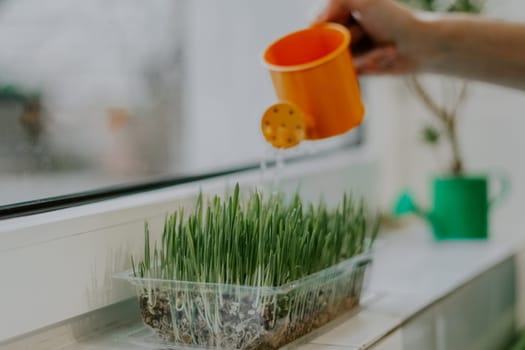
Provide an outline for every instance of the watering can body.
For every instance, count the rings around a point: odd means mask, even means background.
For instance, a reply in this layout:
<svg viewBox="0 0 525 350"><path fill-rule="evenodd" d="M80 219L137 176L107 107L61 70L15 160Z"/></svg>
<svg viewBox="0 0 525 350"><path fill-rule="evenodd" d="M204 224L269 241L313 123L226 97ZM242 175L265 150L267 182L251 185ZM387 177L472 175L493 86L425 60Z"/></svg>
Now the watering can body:
<svg viewBox="0 0 525 350"><path fill-rule="evenodd" d="M424 218L431 225L435 240L468 240L485 239L489 238L490 222L490 211L493 206L501 201L508 193L509 183L505 177L499 177L500 183L500 189L499 194L491 198L489 194L489 178L484 176L477 177L445 177L433 179L433 207L431 211L425 211L419 207L410 192L405 192L400 196L394 209L394 215L401 216L412 213Z"/></svg>
<svg viewBox="0 0 525 350"><path fill-rule="evenodd" d="M357 77L349 47L352 35L347 27L333 23L315 26L290 34L276 41L266 49L263 58L264 64L270 73L275 91L280 102L269 107L264 114L261 123L262 132L267 141L277 148L291 148L305 140L320 140L343 134L360 125L364 117L365 112Z"/></svg>

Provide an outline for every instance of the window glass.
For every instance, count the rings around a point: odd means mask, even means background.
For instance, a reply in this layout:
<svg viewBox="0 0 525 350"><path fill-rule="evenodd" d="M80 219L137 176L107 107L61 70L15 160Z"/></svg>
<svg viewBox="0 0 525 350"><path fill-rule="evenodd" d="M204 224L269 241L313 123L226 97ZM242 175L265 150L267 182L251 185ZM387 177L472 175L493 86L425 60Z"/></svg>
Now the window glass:
<svg viewBox="0 0 525 350"><path fill-rule="evenodd" d="M159 179L199 175L257 164L270 153L258 127L263 110L276 101L268 73L261 64L261 54L266 46L281 35L305 27L321 1L289 0L248 1L244 0L89 0L2 0L0 4L0 157L0 206ZM291 155L306 155L352 143L356 136L351 134L328 141L304 145Z"/></svg>

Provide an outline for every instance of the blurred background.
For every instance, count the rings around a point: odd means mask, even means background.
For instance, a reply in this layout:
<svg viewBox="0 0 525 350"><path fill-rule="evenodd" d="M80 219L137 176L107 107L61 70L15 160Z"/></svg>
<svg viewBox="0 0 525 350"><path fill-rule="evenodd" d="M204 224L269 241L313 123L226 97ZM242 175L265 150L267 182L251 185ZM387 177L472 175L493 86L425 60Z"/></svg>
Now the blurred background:
<svg viewBox="0 0 525 350"><path fill-rule="evenodd" d="M504 175L509 177L512 189L504 205L491 213L495 227L520 227L520 222L522 202L525 197L525 185L521 180L525 175L525 162L521 153L525 148L525 141L519 132L525 125L525 96L523 92L477 82L468 82L467 94L457 113L458 139L466 172L472 174L481 174ZM450 152L437 152L423 142L422 130L428 125L434 125L436 118L407 87L406 82L398 78L381 78L369 80L370 104L372 111L373 134L371 140L374 148L381 159L382 173L382 198L384 207L391 207L392 201L402 188L409 188L413 190L416 197L426 204L430 202L432 177L443 172L450 161ZM483 15L492 18L525 22L525 2L517 0L483 1ZM450 103L450 91L459 87L462 83L452 79L428 75L421 79L431 96L443 107ZM493 191L498 191L495 185Z"/></svg>
<svg viewBox="0 0 525 350"><path fill-rule="evenodd" d="M261 63L261 53L266 46L283 34L304 27L315 14L320 2L298 0L249 3L239 0L227 0L218 2L157 0L146 3L135 0L84 1L54 0L44 3L34 0L1 0L0 6L0 118L0 206L123 185L155 181L161 179L177 179L260 164L268 149L259 129L260 118L267 107L276 102L269 75ZM293 153L297 155L356 143L357 136L347 135Z"/></svg>
<svg viewBox="0 0 525 350"><path fill-rule="evenodd" d="M276 102L271 81L260 61L262 50L281 35L307 26L325 1L319 0L267 0L263 2L236 0L207 1L153 0L146 3L138 0L51 0L44 3L37 0L0 0L0 190L0 206L4 207L23 202L164 179L175 179L256 165L270 152L259 131L260 118L266 107ZM423 202L428 202L430 176L442 172L448 153L432 150L422 142L421 129L434 118L409 89L403 78L366 78L361 81L368 112L365 128L326 142L302 145L292 156L308 155L345 147L349 152L365 149L381 169L380 190L383 208L387 211L400 190L410 187ZM458 111L459 139L467 170L472 173L503 172L511 177L513 188L511 198L502 210L495 212L499 221L512 222L521 216L520 199L525 198L525 187L518 181L525 176L525 164L518 153L525 148L525 141L518 131L525 126L524 112L525 96L522 92L471 82L464 103ZM488 0L485 5L485 16L525 21L525 2L518 0ZM451 82L442 78L429 76L422 81L437 100L445 103Z"/></svg>

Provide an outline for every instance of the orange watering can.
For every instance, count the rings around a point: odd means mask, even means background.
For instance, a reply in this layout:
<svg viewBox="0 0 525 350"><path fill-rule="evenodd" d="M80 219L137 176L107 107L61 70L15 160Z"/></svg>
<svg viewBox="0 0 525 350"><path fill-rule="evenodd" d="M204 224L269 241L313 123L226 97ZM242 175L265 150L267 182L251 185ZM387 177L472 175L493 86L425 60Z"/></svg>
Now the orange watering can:
<svg viewBox="0 0 525 350"><path fill-rule="evenodd" d="M275 91L280 102L267 109L263 116L261 126L264 137L276 148L290 148L305 140L319 140L342 134L361 124L364 116L364 109L357 78L349 48L351 40L350 31L342 25L330 23L316 26L290 34L278 40L268 47L264 53L264 64L270 71Z"/></svg>

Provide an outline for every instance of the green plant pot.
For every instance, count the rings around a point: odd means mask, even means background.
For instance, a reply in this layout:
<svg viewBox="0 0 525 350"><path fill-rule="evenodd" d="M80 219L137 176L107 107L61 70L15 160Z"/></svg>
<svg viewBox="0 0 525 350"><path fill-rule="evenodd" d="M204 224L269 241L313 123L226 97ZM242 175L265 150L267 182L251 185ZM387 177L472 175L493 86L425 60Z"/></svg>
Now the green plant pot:
<svg viewBox="0 0 525 350"><path fill-rule="evenodd" d="M508 193L510 186L507 177L499 176L493 179L499 181L499 193L494 196L490 195L489 186L492 178L487 176L452 177L437 177L432 181L433 197L433 208L431 212L425 212L418 207L409 193L405 192L398 201L394 213L398 216L410 213L415 213L425 218L430 223L435 239L440 240L482 240L489 238L490 212L493 207L504 199Z"/></svg>

